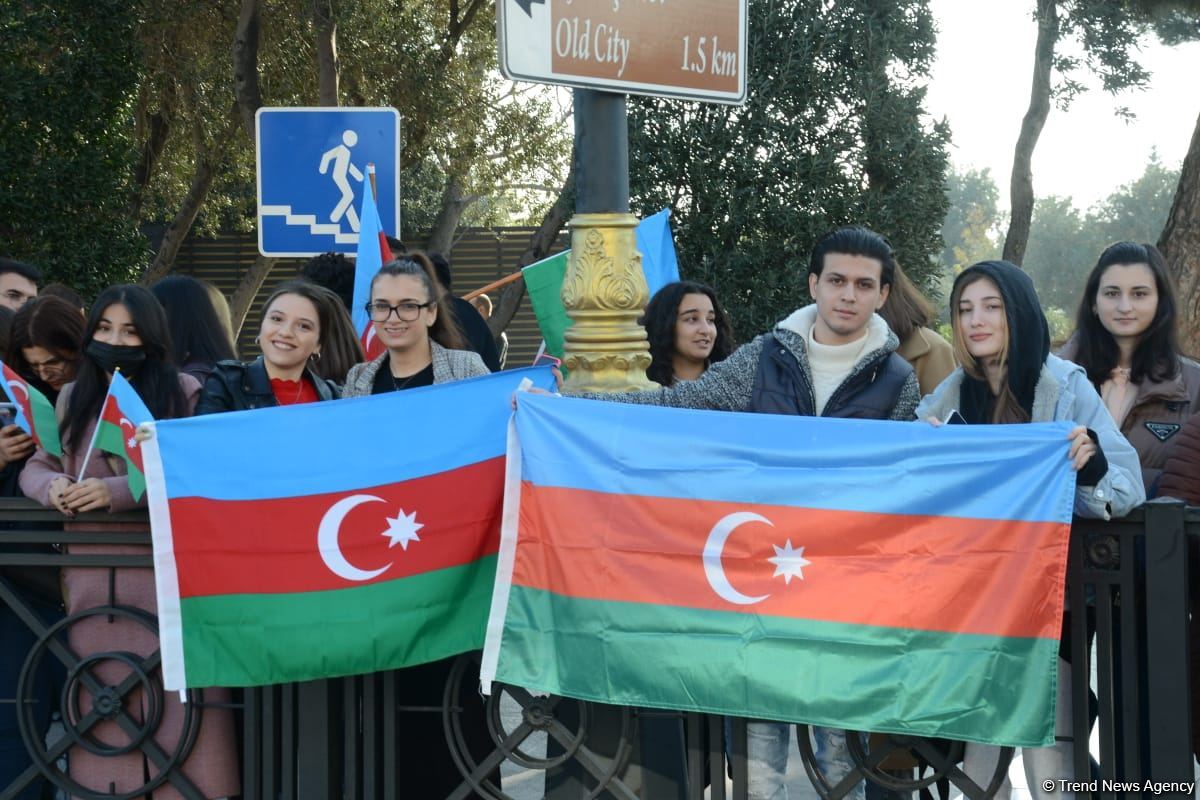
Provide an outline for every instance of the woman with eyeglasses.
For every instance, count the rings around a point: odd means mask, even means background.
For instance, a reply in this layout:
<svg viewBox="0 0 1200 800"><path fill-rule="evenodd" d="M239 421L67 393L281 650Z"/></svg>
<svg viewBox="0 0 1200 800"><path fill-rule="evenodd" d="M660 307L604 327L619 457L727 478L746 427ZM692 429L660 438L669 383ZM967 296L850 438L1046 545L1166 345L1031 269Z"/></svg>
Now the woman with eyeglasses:
<svg viewBox="0 0 1200 800"><path fill-rule="evenodd" d="M4 363L44 394L52 405L56 402L60 389L74 379L81 359L85 321L76 308L58 297L39 297L27 303L13 317L8 349L4 356ZM15 480L25 461L34 451L34 439L14 424L5 424L0 429L0 481L6 490L3 496L21 496Z"/></svg>
<svg viewBox="0 0 1200 800"><path fill-rule="evenodd" d="M376 335L387 350L372 361L350 368L343 397L383 394L489 374L479 354L463 349L467 346L450 310L449 296L442 294L431 263L422 253L414 252L384 265L373 279L367 308ZM402 758L411 781L405 786L411 797L447 797L465 781L446 746L441 714L415 712L406 716ZM402 669L395 700L398 706L441 708L447 683L457 656ZM495 748L488 731L486 710L476 693L465 692L459 716L463 737L477 764ZM498 786L500 781L498 768L486 777ZM467 681L477 680L477 673L463 678Z"/></svg>
<svg viewBox="0 0 1200 800"><path fill-rule="evenodd" d="M423 253L413 252L400 259L384 265L373 279L367 308L375 333L388 350L372 361L352 367L346 377L345 397L363 396L439 384L485 374L489 372L477 353L465 349L465 341L435 278L432 265Z"/></svg>
<svg viewBox="0 0 1200 800"><path fill-rule="evenodd" d="M330 291L310 282L297 280L283 283L267 300L259 333L256 339L263 355L251 362L219 361L209 376L196 409L196 415L330 400L338 398L338 387L332 380L322 377L317 367L334 332L350 323L340 299Z"/></svg>

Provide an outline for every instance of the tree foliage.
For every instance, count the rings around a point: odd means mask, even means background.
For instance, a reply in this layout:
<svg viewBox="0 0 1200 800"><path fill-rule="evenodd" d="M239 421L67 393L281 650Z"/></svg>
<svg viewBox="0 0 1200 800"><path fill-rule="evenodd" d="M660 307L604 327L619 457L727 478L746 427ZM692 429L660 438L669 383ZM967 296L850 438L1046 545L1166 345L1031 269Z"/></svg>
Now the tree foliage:
<svg viewBox="0 0 1200 800"><path fill-rule="evenodd" d="M1148 35L1155 34L1165 43L1174 44L1200 38L1200 4L1188 0L1037 0L1034 16L1039 28L1034 57L1031 97L1016 145L1010 187L1011 218L1003 249L1005 258L1022 265L1031 235L1030 226L1035 202L1031 160L1053 100L1063 109L1086 88L1081 76L1086 72L1100 79L1103 89L1112 94L1146 86L1151 74L1137 61L1141 44ZM1130 117L1128 109L1117 104L1113 109L1118 116Z"/></svg>
<svg viewBox="0 0 1200 800"><path fill-rule="evenodd" d="M129 279L144 256L145 244L129 211L135 195L129 153L136 151L134 130L128 123L136 104L141 77L135 33L139 22L136 8L121 0L65 0L53 3L4 3L0 9L0 153L0 252L43 266L52 277L92 291L111 280Z"/></svg>
<svg viewBox="0 0 1200 800"><path fill-rule="evenodd" d="M748 101L741 107L694 104L639 98L630 102L630 153L631 191L635 210L648 214L670 206L683 275L713 284L730 310L742 338L762 330L806 300L807 256L817 237L841 224L862 223L890 237L906 269L927 288L936 269L932 260L942 248L938 232L947 205L943 190L948 129L925 115L923 85L934 53L934 26L925 0L866 0L834 4L810 0L779 0L749 4Z"/></svg>
<svg viewBox="0 0 1200 800"><path fill-rule="evenodd" d="M402 213L409 240L436 218L449 181L460 187L467 220L490 223L535 220L553 201L566 173L570 141L552 91L514 88L495 73L495 32L491 5L485 0L444 0L399 4L384 0L326 1L316 16L312 0L262 0L256 4L214 0L66 0L3 4L0 16L5 45L0 61L0 157L5 165L0 202L0 247L9 255L40 265L51 275L91 293L113 281L134 279L148 266L151 248L170 224L207 232L252 229L255 223L254 145L236 105L232 54L240 6L257 5L259 26L254 71L262 104L274 106L318 105L318 26L336 25L343 105L394 105L402 114Z"/></svg>
<svg viewBox="0 0 1200 800"><path fill-rule="evenodd" d="M1084 211L1070 197L1051 195L1039 198L1034 208L1028 249L1024 266L1034 280L1044 309L1061 309L1072 316L1087 276L1103 248L1119 240L1155 243L1170 210L1172 193L1181 172L1163 164L1156 152L1151 155L1141 175L1118 188ZM996 205L997 188L988 170L952 171L947 180L947 194L950 204L942 230L946 245L941 262L948 276L977 261L997 257L999 250L999 231L1004 220Z"/></svg>
<svg viewBox="0 0 1200 800"><path fill-rule="evenodd" d="M1154 153L1141 176L1119 187L1107 197L1085 211L1078 210L1070 198L1051 196L1039 199L1035 207L1025 267L1033 278L1044 306L1062 308L1073 314L1088 273L1104 248L1117 241L1127 240L1155 243L1170 210L1172 191L1179 178L1179 170L1165 167Z"/></svg>
<svg viewBox="0 0 1200 800"><path fill-rule="evenodd" d="M944 245L941 256L941 264L947 276L979 261L999 257L998 241L1000 217L998 209L999 190L988 168L980 170L970 169L963 171L951 170L946 181L948 208L941 230Z"/></svg>

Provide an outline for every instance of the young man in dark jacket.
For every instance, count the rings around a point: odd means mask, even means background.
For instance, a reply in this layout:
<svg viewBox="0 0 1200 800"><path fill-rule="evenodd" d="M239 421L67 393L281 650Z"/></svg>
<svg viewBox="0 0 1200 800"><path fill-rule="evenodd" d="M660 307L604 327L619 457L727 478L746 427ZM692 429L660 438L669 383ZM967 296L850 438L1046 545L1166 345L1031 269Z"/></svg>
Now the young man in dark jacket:
<svg viewBox="0 0 1200 800"><path fill-rule="evenodd" d="M792 312L771 331L740 347L728 358L711 366L700 378L649 391L585 396L603 400L689 408L849 418L911 420L920 398L917 380L910 365L895 352L900 342L878 313L892 285L896 265L892 250L885 237L858 226L839 229L821 238L811 253L807 284L815 303ZM783 723L763 722L749 725L750 797L754 800L787 800L785 781L790 727ZM837 784L853 767L842 731L816 727L817 760L829 784ZM861 782L849 795L852 799L865 797Z"/></svg>

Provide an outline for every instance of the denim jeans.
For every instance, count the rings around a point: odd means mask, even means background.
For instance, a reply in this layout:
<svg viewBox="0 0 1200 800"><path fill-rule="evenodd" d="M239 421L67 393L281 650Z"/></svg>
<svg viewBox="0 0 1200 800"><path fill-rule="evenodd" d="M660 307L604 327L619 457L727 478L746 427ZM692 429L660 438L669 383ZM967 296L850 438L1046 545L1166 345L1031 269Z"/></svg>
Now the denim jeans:
<svg viewBox="0 0 1200 800"><path fill-rule="evenodd" d="M749 800L787 800L786 776L792 725L778 722L750 722L747 727L747 755ZM848 751L844 730L813 726L812 730L816 743L815 754L817 766L829 785L834 786L854 768L854 763ZM852 800L865 800L865 784L861 782L846 796Z"/></svg>

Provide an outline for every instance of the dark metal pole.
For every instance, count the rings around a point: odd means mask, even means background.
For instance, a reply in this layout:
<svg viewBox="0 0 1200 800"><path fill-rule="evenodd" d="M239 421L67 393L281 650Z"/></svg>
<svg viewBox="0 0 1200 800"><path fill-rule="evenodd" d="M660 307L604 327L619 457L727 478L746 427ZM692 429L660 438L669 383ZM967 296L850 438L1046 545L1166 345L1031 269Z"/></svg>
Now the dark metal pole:
<svg viewBox="0 0 1200 800"><path fill-rule="evenodd" d="M574 89L574 118L578 149L576 213L624 213L629 211L628 129L625 95L586 89Z"/></svg>

